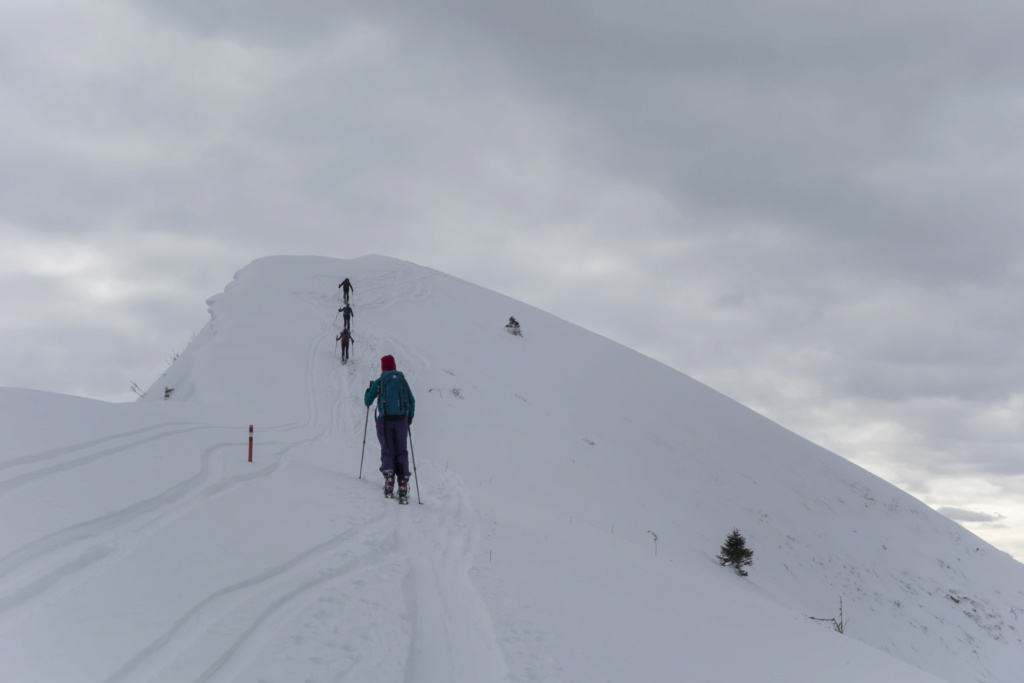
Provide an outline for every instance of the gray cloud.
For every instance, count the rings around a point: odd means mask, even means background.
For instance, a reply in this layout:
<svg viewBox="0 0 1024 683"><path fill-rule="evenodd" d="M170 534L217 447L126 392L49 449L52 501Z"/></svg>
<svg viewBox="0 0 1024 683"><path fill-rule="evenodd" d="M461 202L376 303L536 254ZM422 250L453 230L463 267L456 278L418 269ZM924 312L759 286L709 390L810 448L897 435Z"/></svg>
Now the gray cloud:
<svg viewBox="0 0 1024 683"><path fill-rule="evenodd" d="M224 0L217 2L205 2L201 0L183 0L173 3L165 3L158 0L135 0L131 4L151 14L159 21L164 20L208 38L227 37L237 40L287 48L329 38L338 25L354 15L354 11L329 0L309 0L296 5L283 0Z"/></svg>
<svg viewBox="0 0 1024 683"><path fill-rule="evenodd" d="M980 523L989 524L999 522L1004 519L1003 515L985 513L976 511L966 510L948 507L943 507L938 509L939 512L949 518L959 522Z"/></svg>
<svg viewBox="0 0 1024 683"><path fill-rule="evenodd" d="M1009 4L966 16L954 6L901 5L895 11L877 3L838 5L724 3L686 10L648 2L638 7L614 3L560 6L557 12L544 3L518 3L500 8L470 9L463 3L450 3L448 12L431 7L416 16L417 25L434 25L446 42L480 52L499 52L518 78L543 96L567 106L601 136L606 163L656 187L673 198L708 210L773 219L798 235L814 232L847 247L847 256L866 268L911 271L928 281L939 267L944 276L984 277L1007 265L1000 255L978 243L977 236L992 234L1020 243L1006 217L979 215L976 203L959 201L948 191L963 187L977 168L956 168L941 148L968 134L950 120L965 108L961 101L982 93L1011 102L1020 81L1020 49L1004 30L1006 41L993 46L991 29L1015 18L1020 10ZM909 184L932 187L916 206L904 199ZM988 144L1014 139L997 129ZM973 237L966 237L963 221L970 219ZM1002 198L1016 189L1004 183Z"/></svg>

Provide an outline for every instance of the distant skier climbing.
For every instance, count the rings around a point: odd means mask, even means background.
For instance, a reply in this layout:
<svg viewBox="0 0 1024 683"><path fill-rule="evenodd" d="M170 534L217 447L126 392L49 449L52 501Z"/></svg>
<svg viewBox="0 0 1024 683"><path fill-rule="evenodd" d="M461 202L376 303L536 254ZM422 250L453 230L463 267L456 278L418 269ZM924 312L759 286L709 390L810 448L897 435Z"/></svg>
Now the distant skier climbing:
<svg viewBox="0 0 1024 683"><path fill-rule="evenodd" d="M336 341L340 341L341 345L341 363L347 363L349 356L349 344L354 343L354 339L347 327L337 336Z"/></svg>
<svg viewBox="0 0 1024 683"><path fill-rule="evenodd" d="M393 497L394 485L397 477L399 489L399 502L408 504L409 456L407 445L408 437L415 410L415 400L403 373L397 370L394 356L388 355L381 358L381 376L367 387L363 401L368 408L377 400L375 419L377 434L381 447L381 471L385 479L384 492L387 497Z"/></svg>
<svg viewBox="0 0 1024 683"><path fill-rule="evenodd" d="M350 319L354 314L351 307L347 303L343 308L339 308L339 313L341 313L343 317L343 326L346 330L350 329Z"/></svg>
<svg viewBox="0 0 1024 683"><path fill-rule="evenodd" d="M347 278L337 286L343 290L343 299L345 304L349 304L349 294L354 288L350 282L351 281Z"/></svg>

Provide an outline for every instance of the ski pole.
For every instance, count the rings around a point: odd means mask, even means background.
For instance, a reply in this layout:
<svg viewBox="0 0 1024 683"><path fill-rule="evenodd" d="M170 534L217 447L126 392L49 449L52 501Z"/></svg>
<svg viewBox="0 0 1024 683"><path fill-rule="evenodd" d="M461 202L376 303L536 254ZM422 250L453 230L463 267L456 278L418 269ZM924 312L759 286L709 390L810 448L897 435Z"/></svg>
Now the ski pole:
<svg viewBox="0 0 1024 683"><path fill-rule="evenodd" d="M414 474L414 479L416 487L418 502L418 504L422 505L418 483L418 478L415 461L411 430L411 425L409 425L408 432L410 452Z"/></svg>
<svg viewBox="0 0 1024 683"><path fill-rule="evenodd" d="M359 480L361 477L363 467L363 463L365 452L366 437L368 425L368 419L370 408L371 407L367 406L366 419L364 426L364 434L362 450L360 463Z"/></svg>
<svg viewBox="0 0 1024 683"><path fill-rule="evenodd" d="M336 323L338 315L341 313L342 309L340 307L333 322Z"/></svg>

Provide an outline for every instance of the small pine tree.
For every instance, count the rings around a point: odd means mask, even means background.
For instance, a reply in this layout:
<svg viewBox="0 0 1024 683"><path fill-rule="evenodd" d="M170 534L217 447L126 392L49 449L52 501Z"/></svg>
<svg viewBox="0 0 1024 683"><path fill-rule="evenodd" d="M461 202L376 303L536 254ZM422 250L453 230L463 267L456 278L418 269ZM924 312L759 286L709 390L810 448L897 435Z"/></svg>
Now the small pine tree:
<svg viewBox="0 0 1024 683"><path fill-rule="evenodd" d="M508 322L505 326L509 333L517 336L522 336L519 323L514 317L510 317Z"/></svg>
<svg viewBox="0 0 1024 683"><path fill-rule="evenodd" d="M732 532L727 538L725 543L721 548L720 552L717 558L722 566L729 565L733 567L740 576L748 576L747 572L741 567L753 565L752 559L753 551L745 547L745 539L735 527Z"/></svg>

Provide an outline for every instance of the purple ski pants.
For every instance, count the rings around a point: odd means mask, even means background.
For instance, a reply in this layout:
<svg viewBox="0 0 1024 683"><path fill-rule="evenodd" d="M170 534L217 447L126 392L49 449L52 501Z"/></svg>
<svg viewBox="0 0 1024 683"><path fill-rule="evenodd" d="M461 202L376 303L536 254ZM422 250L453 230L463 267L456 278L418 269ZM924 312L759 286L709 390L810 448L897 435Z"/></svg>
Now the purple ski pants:
<svg viewBox="0 0 1024 683"><path fill-rule="evenodd" d="M381 473L392 469L400 481L409 479L409 456L407 446L409 427L408 420L404 418L399 420L386 420L382 418L375 418L378 439L381 446Z"/></svg>

